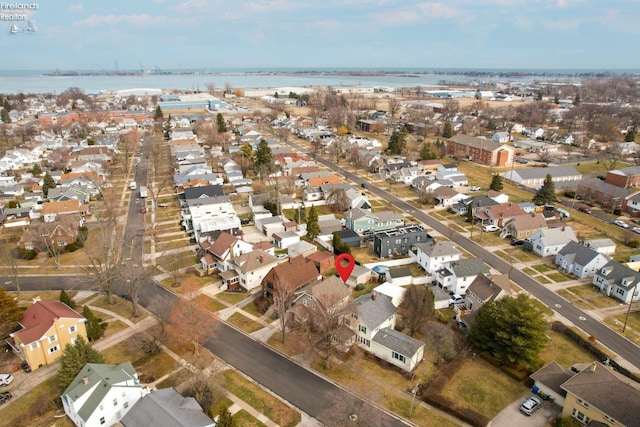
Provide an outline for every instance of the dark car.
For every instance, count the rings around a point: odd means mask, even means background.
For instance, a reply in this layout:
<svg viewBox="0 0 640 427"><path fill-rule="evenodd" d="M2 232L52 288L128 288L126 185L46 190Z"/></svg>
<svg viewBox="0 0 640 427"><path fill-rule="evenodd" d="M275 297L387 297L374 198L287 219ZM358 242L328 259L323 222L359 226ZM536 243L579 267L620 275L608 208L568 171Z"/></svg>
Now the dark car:
<svg viewBox="0 0 640 427"><path fill-rule="evenodd" d="M145 208L144 206L140 208L140 212L143 214L145 214L147 211L146 206Z"/></svg>
<svg viewBox="0 0 640 427"><path fill-rule="evenodd" d="M526 242L523 240L517 239L513 239L510 244L513 246L520 246L524 244Z"/></svg>
<svg viewBox="0 0 640 427"><path fill-rule="evenodd" d="M520 158L519 158L515 160L518 163L523 164L527 164L528 162L528 160Z"/></svg>
<svg viewBox="0 0 640 427"><path fill-rule="evenodd" d="M8 402L12 397L12 395L9 391L0 393L0 404L1 404Z"/></svg>
<svg viewBox="0 0 640 427"><path fill-rule="evenodd" d="M367 183L364 183L364 182L360 184L363 189L366 189L367 187Z"/></svg>
<svg viewBox="0 0 640 427"><path fill-rule="evenodd" d="M591 214L593 212L589 209L584 207L580 207L579 210L579 211L587 214Z"/></svg>

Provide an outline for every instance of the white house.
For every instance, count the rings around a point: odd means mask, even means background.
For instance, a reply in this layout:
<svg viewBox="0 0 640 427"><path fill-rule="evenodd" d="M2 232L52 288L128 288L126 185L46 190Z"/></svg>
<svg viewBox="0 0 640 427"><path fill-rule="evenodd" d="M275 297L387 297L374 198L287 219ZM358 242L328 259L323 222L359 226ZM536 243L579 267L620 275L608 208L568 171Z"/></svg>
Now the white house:
<svg viewBox="0 0 640 427"><path fill-rule="evenodd" d="M61 398L65 413L77 427L95 427L110 426L118 423L134 404L149 391L140 384L137 373L130 362L125 362L119 365L86 364L76 377L63 393Z"/></svg>
<svg viewBox="0 0 640 427"><path fill-rule="evenodd" d="M489 275L489 270L482 259L478 258L472 258L470 259L461 259L450 263L436 272L436 280L439 287L453 293L462 295L465 294L467 289L479 274Z"/></svg>
<svg viewBox="0 0 640 427"><path fill-rule="evenodd" d="M272 268L278 265L278 259L274 256L262 250L255 250L248 253L229 259L225 263L224 271L220 273L224 287L226 284L226 289L233 289L239 286L250 291L260 286L263 279Z"/></svg>
<svg viewBox="0 0 640 427"><path fill-rule="evenodd" d="M605 295L614 297L627 304L640 300L640 286L638 286L640 281L640 273L616 261L610 260L607 264L597 271L592 280L592 284L600 289Z"/></svg>
<svg viewBox="0 0 640 427"><path fill-rule="evenodd" d="M571 227L563 227L559 228L551 228L542 230L534 234L528 239L531 243L533 252L542 257L552 255L556 255L569 241L577 241L574 231Z"/></svg>
<svg viewBox="0 0 640 427"><path fill-rule="evenodd" d="M447 264L460 259L461 254L453 243L449 241L437 241L433 244L421 243L416 245L417 255L416 262L429 274L433 274Z"/></svg>
<svg viewBox="0 0 640 427"><path fill-rule="evenodd" d="M388 296L391 300L394 306L397 307L403 302L404 298L407 288L400 286L395 285L389 282L385 282L373 289L372 292L379 294Z"/></svg>
<svg viewBox="0 0 640 427"><path fill-rule="evenodd" d="M574 274L580 278L591 277L602 267L607 264L610 258L575 241L571 241L556 254L555 264L568 273Z"/></svg>
<svg viewBox="0 0 640 427"><path fill-rule="evenodd" d="M300 236L292 231L280 231L282 232L273 233L272 238L273 236L273 243L276 248L282 249L286 249L290 246L296 243L300 242Z"/></svg>
<svg viewBox="0 0 640 427"><path fill-rule="evenodd" d="M223 196L207 197L186 200L187 208L182 211L183 224L187 230L193 229L196 235L196 240L199 240L199 236L205 233L216 231L238 230L241 226L240 219L236 214L229 196Z"/></svg>

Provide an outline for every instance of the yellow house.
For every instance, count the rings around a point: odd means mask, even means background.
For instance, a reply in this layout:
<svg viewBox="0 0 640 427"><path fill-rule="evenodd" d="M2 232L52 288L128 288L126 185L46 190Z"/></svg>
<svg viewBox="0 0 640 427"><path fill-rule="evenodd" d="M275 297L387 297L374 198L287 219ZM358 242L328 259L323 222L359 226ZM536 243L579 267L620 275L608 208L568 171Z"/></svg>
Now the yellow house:
<svg viewBox="0 0 640 427"><path fill-rule="evenodd" d="M573 376L560 386L567 392L563 408L562 417L572 417L584 424L595 423L612 427L637 426L640 412L640 384L624 376L599 362L593 362L589 366Z"/></svg>
<svg viewBox="0 0 640 427"><path fill-rule="evenodd" d="M37 300L25 311L20 324L22 329L11 334L7 341L18 356L29 364L31 371L55 362L61 355L66 344L73 344L79 335L86 339L85 318L62 302L56 301L41 301Z"/></svg>

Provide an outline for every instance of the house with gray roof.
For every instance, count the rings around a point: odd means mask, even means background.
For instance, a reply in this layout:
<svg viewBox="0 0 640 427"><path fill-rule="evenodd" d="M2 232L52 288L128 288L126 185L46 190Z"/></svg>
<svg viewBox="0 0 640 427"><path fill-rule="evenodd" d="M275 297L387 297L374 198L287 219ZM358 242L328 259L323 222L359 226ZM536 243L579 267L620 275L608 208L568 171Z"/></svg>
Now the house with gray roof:
<svg viewBox="0 0 640 427"><path fill-rule="evenodd" d="M358 208L353 208L345 212L345 224L346 228L360 234L396 228L398 226L404 225L404 218L402 215L390 210L371 212Z"/></svg>
<svg viewBox="0 0 640 427"><path fill-rule="evenodd" d="M624 303L628 304L634 301L640 300L640 290L638 285L640 281L640 273L616 261L611 260L599 270L595 274L591 283L602 291L604 294L618 299Z"/></svg>
<svg viewBox="0 0 640 427"><path fill-rule="evenodd" d="M63 393L61 397L64 410L66 414L77 427L91 427L110 426L116 424L148 391L140 382L137 373L130 362L125 362L118 365L95 364L91 363L86 364Z"/></svg>
<svg viewBox="0 0 640 427"><path fill-rule="evenodd" d="M416 224L410 224L384 231L380 231L374 234L374 252L378 257L383 258L389 257L395 255L406 255L413 249L416 244L423 243L429 243L434 241L433 237L421 226Z"/></svg>
<svg viewBox="0 0 640 427"><path fill-rule="evenodd" d="M577 186L579 182L582 178L582 174L573 167L567 166L563 167L533 168L519 169L514 169L504 173L504 178L529 188L536 189L540 188L546 178L547 174L551 175L553 181L557 188L564 186L568 183L572 186Z"/></svg>
<svg viewBox="0 0 640 427"><path fill-rule="evenodd" d="M195 399L191 397L184 397L172 388L164 388L166 389L155 390L147 394L135 404L125 416L120 421L124 427L145 427L149 426L160 427L215 427L216 423L204 413L201 407Z"/></svg>
<svg viewBox="0 0 640 427"><path fill-rule="evenodd" d="M543 229L547 229L547 222L544 216L540 213L534 213L532 214L528 214L516 215L509 218L504 222L503 228L500 233L500 237L503 238L509 237L522 240L528 238Z"/></svg>
<svg viewBox="0 0 640 427"><path fill-rule="evenodd" d="M532 235L528 240L530 243L533 252L542 257L551 255L555 255L570 241L578 241L572 228L568 226L564 226L559 228L552 228L544 229Z"/></svg>
<svg viewBox="0 0 640 427"><path fill-rule="evenodd" d="M436 272L436 280L439 287L453 293L462 295L465 294L467 289L479 274L489 274L489 270L482 259L478 258L472 258L470 259L461 259L450 263Z"/></svg>
<svg viewBox="0 0 640 427"><path fill-rule="evenodd" d="M574 274L580 278L593 277L598 270L609 262L610 258L602 254L575 241L570 241L556 254L555 263L562 270L570 274Z"/></svg>
<svg viewBox="0 0 640 427"><path fill-rule="evenodd" d="M497 300L505 296L511 295L510 281L508 275L504 274L493 276L483 274L479 274L467 289L463 305L454 306L454 310L461 326L466 327L467 331L474 324L477 313L482 306L488 302Z"/></svg>
<svg viewBox="0 0 640 427"><path fill-rule="evenodd" d="M461 253L451 241L437 241L433 243L421 243L416 245L416 252L417 256L416 261L428 274L433 274L447 264L460 260Z"/></svg>
<svg viewBox="0 0 640 427"><path fill-rule="evenodd" d="M566 391L562 389L562 385L573 376L572 372L553 361L549 363L537 371L530 375L530 377L534 382L534 386L544 393L553 397L556 404L564 406L566 394Z"/></svg>
<svg viewBox="0 0 640 427"><path fill-rule="evenodd" d="M346 320L349 327L356 335L356 344L378 357L408 372L412 371L423 358L425 344L394 330L395 324L396 308L389 296L375 292L372 292L361 296L352 302L349 307L351 314Z"/></svg>

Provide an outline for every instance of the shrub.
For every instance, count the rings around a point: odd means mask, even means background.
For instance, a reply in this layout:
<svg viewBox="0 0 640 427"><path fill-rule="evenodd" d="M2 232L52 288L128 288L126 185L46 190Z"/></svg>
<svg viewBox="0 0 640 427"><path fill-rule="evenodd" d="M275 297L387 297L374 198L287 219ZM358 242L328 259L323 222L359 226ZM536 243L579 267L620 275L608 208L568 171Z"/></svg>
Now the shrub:
<svg viewBox="0 0 640 427"><path fill-rule="evenodd" d="M83 243L79 242L81 241L75 241L77 242L70 243L66 245L65 244L64 251L67 252L73 252L83 247Z"/></svg>
<svg viewBox="0 0 640 427"><path fill-rule="evenodd" d="M637 240L630 240L627 244L629 247L634 248L638 248L640 246L640 242Z"/></svg>
<svg viewBox="0 0 640 427"><path fill-rule="evenodd" d="M525 369L523 370L519 369L522 367L514 367L504 366L500 369L511 377L517 381L521 382L525 380L529 375L529 371Z"/></svg>
<svg viewBox="0 0 640 427"><path fill-rule="evenodd" d="M565 197L572 199L576 196L576 193L573 191L565 191L564 194Z"/></svg>
<svg viewBox="0 0 640 427"><path fill-rule="evenodd" d="M16 259L32 260L36 258L37 254L36 250L31 250L19 248L14 248L11 252L11 256Z"/></svg>
<svg viewBox="0 0 640 427"><path fill-rule="evenodd" d="M499 360L492 356L489 352L485 351L484 351L480 353L481 357L495 367L499 368L503 365L502 364Z"/></svg>

